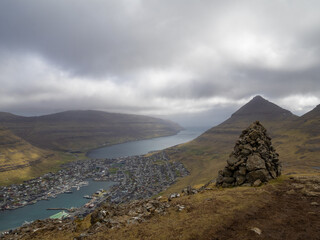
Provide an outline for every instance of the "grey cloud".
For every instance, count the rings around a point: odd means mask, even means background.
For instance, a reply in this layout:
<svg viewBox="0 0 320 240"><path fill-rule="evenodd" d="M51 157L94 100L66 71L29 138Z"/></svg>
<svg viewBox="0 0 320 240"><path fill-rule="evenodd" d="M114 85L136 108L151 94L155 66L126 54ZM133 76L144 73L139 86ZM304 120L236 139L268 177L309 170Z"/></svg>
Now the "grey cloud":
<svg viewBox="0 0 320 240"><path fill-rule="evenodd" d="M320 59L320 28L319 1L267 1L243 1L179 0L171 1L149 0L122 0L112 1L90 0L47 0L1 0L0 5L0 55L1 109L25 112L42 112L82 108L90 108L126 112L159 112L171 107L170 113L185 108L182 104L191 103L190 109L197 108L203 101L203 108L211 107L217 110L220 106L212 102L212 98L223 98L230 101L230 105L256 94L261 94L273 100L277 100L293 95L309 95L320 99L320 83L319 79ZM158 79L156 75L167 72L177 72L182 74L162 78ZM154 70L154 75L143 74ZM156 81L165 82L159 87Z"/></svg>
<svg viewBox="0 0 320 240"><path fill-rule="evenodd" d="M0 6L0 27L1 33L0 44L4 47L10 46L12 50L29 51L35 51L54 63L76 74L100 75L105 74L118 74L122 72L153 66L165 66L181 51L186 43L182 40L195 29L195 23L184 23L186 17L194 20L194 17L185 15L192 12L192 8L184 8L185 12L181 12L182 17L178 15L182 2L178 4L162 4L156 1L144 1L140 7L139 1L132 1L137 5L135 10L127 9L130 1L102 1L94 0L89 2L76 0L70 1L59 0L55 1L1 1ZM197 7L206 10L205 5Z"/></svg>

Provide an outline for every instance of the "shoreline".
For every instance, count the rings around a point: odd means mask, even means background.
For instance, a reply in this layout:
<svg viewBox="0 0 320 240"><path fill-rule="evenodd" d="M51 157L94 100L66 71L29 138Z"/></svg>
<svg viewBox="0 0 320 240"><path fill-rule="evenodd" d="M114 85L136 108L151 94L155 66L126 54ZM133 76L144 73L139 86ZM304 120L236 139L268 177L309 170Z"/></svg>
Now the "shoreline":
<svg viewBox="0 0 320 240"><path fill-rule="evenodd" d="M173 134L170 134L156 137L144 138L132 140L130 140L118 143L102 145L97 147L91 148L88 150L84 152L80 152L85 154L85 156L91 159L95 159L88 156L92 150L93 151L102 148L114 146L127 143L141 141L154 139L158 139L158 138L174 136L180 133L181 132L187 130L184 128L180 130ZM66 153L68 153L69 152L67 151ZM69 153L73 153L72 154L74 153L70 152ZM130 157L129 155L128 157Z"/></svg>

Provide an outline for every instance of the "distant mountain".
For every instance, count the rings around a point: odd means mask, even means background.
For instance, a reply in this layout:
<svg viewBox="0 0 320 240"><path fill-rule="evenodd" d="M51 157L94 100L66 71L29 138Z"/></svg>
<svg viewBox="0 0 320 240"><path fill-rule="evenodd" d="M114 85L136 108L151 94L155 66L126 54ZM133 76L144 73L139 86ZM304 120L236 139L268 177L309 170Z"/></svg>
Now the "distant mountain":
<svg viewBox="0 0 320 240"><path fill-rule="evenodd" d="M254 98L231 115L231 117L216 127L213 128L213 130L218 130L215 128L230 129L236 129L241 130L247 126L254 121L258 120L268 127L274 127L274 122L278 122L276 125L297 119L298 117L290 112L289 110L284 109L277 105L267 100L260 96L255 96Z"/></svg>
<svg viewBox="0 0 320 240"><path fill-rule="evenodd" d="M302 120L316 119L320 119L320 104L318 105L312 110L308 112L299 118Z"/></svg>
<svg viewBox="0 0 320 240"><path fill-rule="evenodd" d="M260 119L260 121L266 120L278 120L282 119L295 118L296 116L294 115L289 111L280 107L277 105L269 101L258 95L259 96L256 96L250 101L234 113L232 115L230 119L230 121L235 121L241 118L247 119L251 121L255 119Z"/></svg>
<svg viewBox="0 0 320 240"><path fill-rule="evenodd" d="M15 134L25 140L38 147L47 149L68 151L68 150L84 152L89 149L104 145L109 145L133 140L150 138L171 135L178 133L182 128L177 124L173 122L161 119L138 115L123 114L89 110L87 111L69 111L37 117L24 117L15 115L8 113L0 113L0 125L9 129Z"/></svg>
<svg viewBox="0 0 320 240"><path fill-rule="evenodd" d="M242 130L250 125L253 121L259 120L264 126L268 128L269 132L271 132L275 129L280 128L285 125L299 118L288 110L284 109L277 105L267 100L260 96L256 96L230 116L231 117L217 126L210 129L204 134L200 136L197 140L201 140L202 137L206 137L207 134L222 133L234 134L239 135Z"/></svg>
<svg viewBox="0 0 320 240"><path fill-rule="evenodd" d="M312 110L308 112L295 121L293 125L293 128L299 129L308 133L313 136L315 136L320 135L320 104L317 106Z"/></svg>
<svg viewBox="0 0 320 240"><path fill-rule="evenodd" d="M320 160L318 156L320 152L320 107L318 106L308 113L301 117L296 116L289 111L280 107L275 104L268 101L260 96L256 96L250 101L234 113L224 122L208 130L193 141L167 150L173 160L182 161L192 174L181 180L172 189L177 190L187 185L202 184L216 176L218 170L223 168L228 157L232 149L242 130L249 126L254 121L259 120L267 129L273 140L274 145L280 154L280 158L284 163L284 170L287 171L314 171L313 166L320 166Z"/></svg>

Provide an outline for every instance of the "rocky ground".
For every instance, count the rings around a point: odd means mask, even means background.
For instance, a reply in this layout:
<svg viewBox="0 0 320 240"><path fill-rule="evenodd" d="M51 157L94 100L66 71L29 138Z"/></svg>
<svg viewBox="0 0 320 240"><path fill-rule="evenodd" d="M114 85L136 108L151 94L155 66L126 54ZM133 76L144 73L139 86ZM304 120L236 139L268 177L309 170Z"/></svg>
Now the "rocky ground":
<svg viewBox="0 0 320 240"><path fill-rule="evenodd" d="M181 193L172 194L171 198L163 197L152 200L143 200L117 205L106 204L84 219L56 221L48 220L35 222L31 225L20 228L2 237L4 239L214 239L218 240L233 239L320 239L320 176L309 176L283 176L259 187L242 187L222 189L211 183L201 190L186 189Z"/></svg>

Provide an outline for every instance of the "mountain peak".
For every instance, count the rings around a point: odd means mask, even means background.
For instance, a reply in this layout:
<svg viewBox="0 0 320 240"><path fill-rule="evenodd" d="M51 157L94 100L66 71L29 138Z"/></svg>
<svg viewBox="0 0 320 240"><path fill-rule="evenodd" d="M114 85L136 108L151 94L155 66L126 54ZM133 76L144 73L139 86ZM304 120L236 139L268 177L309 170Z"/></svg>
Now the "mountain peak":
<svg viewBox="0 0 320 240"><path fill-rule="evenodd" d="M254 100L265 100L262 96L258 95L257 95L254 97L253 98L251 101Z"/></svg>
<svg viewBox="0 0 320 240"><path fill-rule="evenodd" d="M257 95L246 104L234 113L232 114L231 118L236 118L240 117L244 118L248 118L256 120L272 119L285 118L294 116L291 112L287 110L282 108L275 104L265 99L259 95Z"/></svg>

